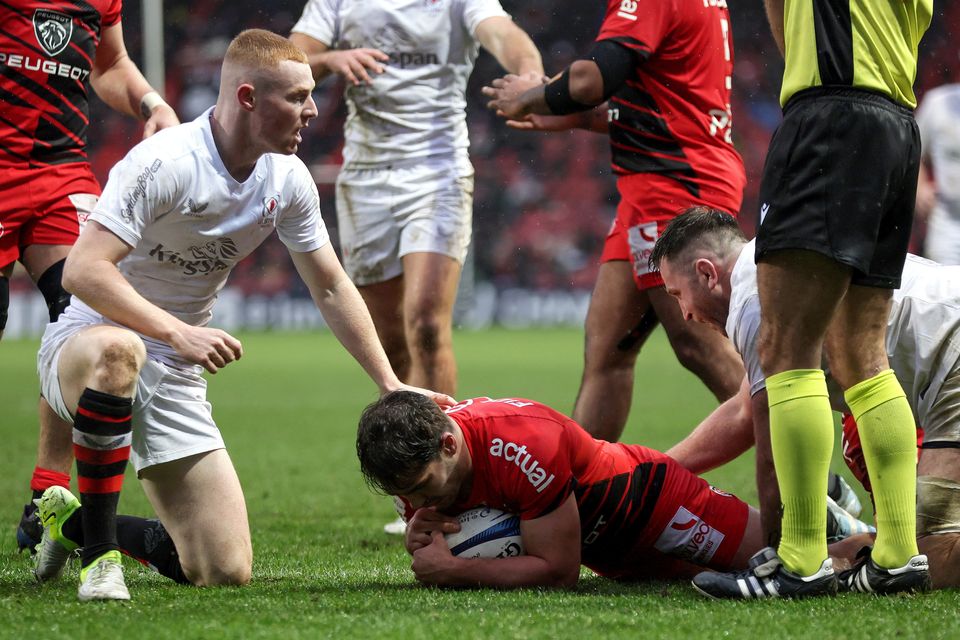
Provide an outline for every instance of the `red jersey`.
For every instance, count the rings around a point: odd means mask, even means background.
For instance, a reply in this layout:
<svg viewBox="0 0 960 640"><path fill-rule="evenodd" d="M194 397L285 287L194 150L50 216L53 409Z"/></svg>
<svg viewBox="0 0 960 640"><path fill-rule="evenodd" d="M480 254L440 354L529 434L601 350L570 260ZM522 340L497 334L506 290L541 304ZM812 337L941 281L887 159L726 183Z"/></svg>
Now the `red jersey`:
<svg viewBox="0 0 960 640"><path fill-rule="evenodd" d="M34 167L86 161L86 132L89 121L88 104L89 80L103 28L120 22L121 0L8 0L0 4L0 102L3 106L0 116L0 167Z"/></svg>
<svg viewBox="0 0 960 640"><path fill-rule="evenodd" d="M641 173L659 174L674 180L694 197L701 197L701 190L725 195L724 201L739 202L746 180L742 159L732 145L731 81L733 66L733 45L726 0L608 0L608 10L596 41L610 40L629 48L642 59L629 79L609 100L609 125L613 171L620 176Z"/></svg>
<svg viewBox="0 0 960 640"><path fill-rule="evenodd" d="M605 576L642 576L650 560L664 555L712 566L715 562L724 569L739 546L746 523L747 506L730 495L714 492L707 482L684 469L666 454L638 445L611 443L594 439L573 420L540 403L523 399L473 398L448 409L447 414L461 427L472 462L473 476L470 496L453 510L461 511L481 504L518 514L522 520L539 518L559 507L573 494L577 499L581 528L582 563ZM736 521L724 532L704 523L700 515L717 507L711 500L721 495L730 500L728 521Z"/></svg>

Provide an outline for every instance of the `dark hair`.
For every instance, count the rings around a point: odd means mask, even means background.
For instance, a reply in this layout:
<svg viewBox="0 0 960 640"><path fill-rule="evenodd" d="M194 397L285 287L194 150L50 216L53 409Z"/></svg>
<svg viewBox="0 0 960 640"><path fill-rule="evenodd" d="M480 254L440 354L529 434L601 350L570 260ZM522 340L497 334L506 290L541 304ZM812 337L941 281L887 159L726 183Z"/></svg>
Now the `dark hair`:
<svg viewBox="0 0 960 640"><path fill-rule="evenodd" d="M419 393L401 390L392 392L366 407L361 416L358 428L356 447L362 473L369 487L378 492L393 494L409 486L424 470L427 465L440 457L441 438L444 433L450 431L449 419L434 401Z"/></svg>
<svg viewBox="0 0 960 640"><path fill-rule="evenodd" d="M720 210L704 206L695 206L684 211L670 222L657 240L649 258L649 267L659 270L661 262L665 259L673 259L688 249L698 240L709 241L719 253L722 244L728 244L733 240L746 241L735 217Z"/></svg>

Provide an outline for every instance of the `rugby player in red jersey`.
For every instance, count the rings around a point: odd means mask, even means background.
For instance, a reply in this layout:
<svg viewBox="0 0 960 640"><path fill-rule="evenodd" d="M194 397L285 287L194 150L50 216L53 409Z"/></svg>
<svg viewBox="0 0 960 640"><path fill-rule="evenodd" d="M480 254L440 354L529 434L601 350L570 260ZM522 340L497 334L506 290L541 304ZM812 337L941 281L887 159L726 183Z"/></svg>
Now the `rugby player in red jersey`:
<svg viewBox="0 0 960 640"><path fill-rule="evenodd" d="M620 203L601 258L601 267L586 319L584 371L573 417L596 437L614 441L621 436L630 409L635 361L643 343L658 321L664 326L679 361L698 376L721 401L736 394L744 369L731 346L717 332L684 321L677 305L664 290L658 273L646 262L662 228L681 211L694 204L705 204L736 215L740 208L745 177L742 161L732 144L730 95L733 53L729 14L725 0L609 0L606 16L591 52L544 85L510 74L483 89L491 107L520 129L556 130L577 127L609 133Z"/></svg>
<svg viewBox="0 0 960 640"><path fill-rule="evenodd" d="M595 440L573 420L536 401L515 398L466 400L444 411L429 399L399 390L385 396L363 411L356 444L363 474L371 486L404 499L409 506L406 545L413 558L412 568L420 582L448 586L569 586L577 582L581 563L603 576L620 579L689 577L704 567L719 569L745 567L750 556L763 546L759 512L736 497L716 489L663 453L641 446ZM480 504L518 514L526 555L499 559L467 559L452 556L442 534L458 530L456 519L442 514L455 514ZM851 537L836 550L843 555L860 548Z"/></svg>
<svg viewBox="0 0 960 640"><path fill-rule="evenodd" d="M144 137L180 122L173 110L160 98L127 55L122 35L121 0L87 0L83 3L60 0L7 0L0 7L0 157L0 337L5 327L9 302L9 279L19 259L47 302L51 322L55 320L71 300L60 284L64 260L101 191L90 167L86 151L90 86L110 108L144 120ZM49 486L68 486L72 457L70 426L61 422L42 399L40 403L40 442L37 464L30 483L35 499ZM26 505L17 534L19 548L32 550L43 532L35 517L35 505Z"/></svg>

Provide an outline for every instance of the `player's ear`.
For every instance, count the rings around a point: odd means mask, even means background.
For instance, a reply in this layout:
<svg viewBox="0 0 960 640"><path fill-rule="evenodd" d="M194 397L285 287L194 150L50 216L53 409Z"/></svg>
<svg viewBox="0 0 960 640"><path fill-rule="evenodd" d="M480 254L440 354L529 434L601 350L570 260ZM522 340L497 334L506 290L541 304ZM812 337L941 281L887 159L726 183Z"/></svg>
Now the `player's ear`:
<svg viewBox="0 0 960 640"><path fill-rule="evenodd" d="M456 438L452 432L445 432L441 437L441 452L449 456L455 454L458 450L458 443Z"/></svg>
<svg viewBox="0 0 960 640"><path fill-rule="evenodd" d="M256 102L255 95L255 90L252 84L246 83L241 83L237 89L237 98L238 102L244 110L253 111Z"/></svg>
<svg viewBox="0 0 960 640"><path fill-rule="evenodd" d="M705 258L698 258L695 262L694 266L696 275L698 280L704 280L706 285L711 288L716 285L719 279L719 275L715 264L711 261Z"/></svg>

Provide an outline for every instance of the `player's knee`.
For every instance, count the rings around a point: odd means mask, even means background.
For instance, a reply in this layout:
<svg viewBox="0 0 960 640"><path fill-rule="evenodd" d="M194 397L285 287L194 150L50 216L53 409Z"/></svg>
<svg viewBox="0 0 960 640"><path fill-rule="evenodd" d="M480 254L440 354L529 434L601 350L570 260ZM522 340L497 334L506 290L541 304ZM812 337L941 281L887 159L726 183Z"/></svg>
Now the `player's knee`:
<svg viewBox="0 0 960 640"><path fill-rule="evenodd" d="M439 318L432 314L423 313L418 315L411 319L409 330L414 348L421 353L435 353L442 349L445 329Z"/></svg>
<svg viewBox="0 0 960 640"><path fill-rule="evenodd" d="M63 259L48 268L37 281L37 286L44 298L48 308L50 322L55 322L70 303L71 295L62 288L62 275L65 259Z"/></svg>
<svg viewBox="0 0 960 640"><path fill-rule="evenodd" d="M184 562L182 557L184 575L196 586L243 586L250 582L252 575L252 554L241 549L235 549L224 553L220 553L214 558L206 556L196 562Z"/></svg>
<svg viewBox="0 0 960 640"><path fill-rule="evenodd" d="M133 332L117 330L106 335L99 335L96 347L96 358L93 375L93 383L102 390L111 393L122 393L117 389L129 387L136 379L146 360L146 349L141 339Z"/></svg>

